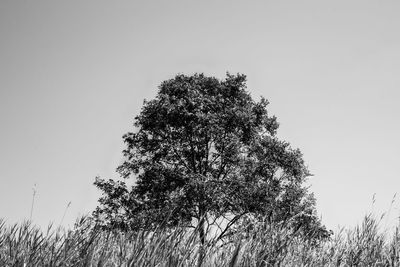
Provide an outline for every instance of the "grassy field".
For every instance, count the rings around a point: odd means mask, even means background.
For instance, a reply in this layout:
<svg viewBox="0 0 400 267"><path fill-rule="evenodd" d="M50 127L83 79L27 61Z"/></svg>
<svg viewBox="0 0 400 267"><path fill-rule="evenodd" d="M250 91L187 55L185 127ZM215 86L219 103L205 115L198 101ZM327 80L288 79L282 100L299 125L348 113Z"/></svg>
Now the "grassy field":
<svg viewBox="0 0 400 267"><path fill-rule="evenodd" d="M185 228L178 228L156 231L142 231L130 233L125 233L118 231L105 232L95 228L89 218L81 218L72 229L66 229L49 227L45 232L29 222L13 225L6 225L5 220L0 221L0 266L197 266L200 248L197 236L193 231ZM344 229L335 233L330 240L323 241L318 244L308 242L297 236L282 225L259 224L248 234L239 233L224 243L211 240L203 247L204 255L202 266L400 266L399 252L400 248L400 237L399 228L389 235L379 231L379 221L371 215L367 215L361 224L353 229Z"/></svg>

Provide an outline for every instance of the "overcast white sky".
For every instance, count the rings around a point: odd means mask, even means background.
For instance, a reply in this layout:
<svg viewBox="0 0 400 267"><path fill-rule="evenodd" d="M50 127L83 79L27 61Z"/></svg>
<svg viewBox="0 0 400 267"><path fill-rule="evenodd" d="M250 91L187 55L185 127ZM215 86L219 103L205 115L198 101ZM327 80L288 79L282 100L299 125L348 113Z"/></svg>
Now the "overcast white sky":
<svg viewBox="0 0 400 267"><path fill-rule="evenodd" d="M122 135L131 129L134 116L138 114L144 98L153 99L160 83L178 73L190 74L200 71L223 79L226 71L248 74L248 87L254 99L264 95L271 103L268 111L277 116L281 125L278 136L301 149L314 177L310 179L311 191L315 192L318 210L327 226L336 230L336 225L353 226L370 210L378 214L389 211L391 200L399 188L400 108L400 2L394 1L124 1L9 1L0 1L0 215L11 223L30 217L33 184L38 185L32 219L39 225L60 221L68 202L72 202L63 224L71 224L78 215L94 210L99 194L92 184L96 175L106 178L117 178L115 170L122 158ZM390 225L400 213L397 199L390 211ZM372 205L373 193L377 201Z"/></svg>

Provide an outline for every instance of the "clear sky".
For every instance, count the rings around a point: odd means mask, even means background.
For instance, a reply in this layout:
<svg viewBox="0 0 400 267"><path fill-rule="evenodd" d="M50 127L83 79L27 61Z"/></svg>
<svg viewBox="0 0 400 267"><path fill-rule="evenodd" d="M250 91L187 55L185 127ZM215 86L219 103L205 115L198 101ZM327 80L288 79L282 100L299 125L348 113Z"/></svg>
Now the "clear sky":
<svg viewBox="0 0 400 267"><path fill-rule="evenodd" d="M187 1L17 1L5 0L0 3L0 216L12 223L30 217L33 187L36 183L36 195L32 219L41 226L49 222L60 223L67 205L71 201L63 223L71 224L77 216L92 211L100 194L92 185L97 174L103 178L118 178L115 169L122 160L122 135L132 129L133 117L137 115L145 98L153 98L160 83L178 73L191 74L198 71L224 79L225 71L248 75L248 88L255 99L264 96L270 100L269 112L278 117L281 127L277 135L301 150L313 176L310 180L311 191L315 192L318 210L327 226L336 230L336 225L353 226L369 211L390 212L389 225L400 213L398 200L391 206L393 195L399 190L400 142L400 1ZM374 193L376 201L373 206L372 200Z"/></svg>

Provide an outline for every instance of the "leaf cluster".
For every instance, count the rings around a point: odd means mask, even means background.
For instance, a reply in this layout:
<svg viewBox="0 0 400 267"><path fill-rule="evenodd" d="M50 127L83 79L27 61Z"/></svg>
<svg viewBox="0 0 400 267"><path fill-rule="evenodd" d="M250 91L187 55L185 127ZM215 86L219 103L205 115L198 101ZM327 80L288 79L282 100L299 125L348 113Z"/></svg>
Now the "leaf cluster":
<svg viewBox="0 0 400 267"><path fill-rule="evenodd" d="M247 90L246 76L241 74L234 75L228 74L224 80L199 74L188 76L181 74L162 83L154 100L145 101L140 113L135 119L134 124L136 131L127 133L123 137L126 147L123 152L124 160L117 170L123 179L134 178L135 184L130 188L123 182L107 181L97 178L95 184L103 193L99 206L94 213L95 217L109 227L133 229L153 227L167 220L167 225L185 224L191 226L196 221L230 215L235 221L246 215L266 216L272 221L283 221L296 216L299 227L321 228L315 213L315 201L304 186L304 182L310 174L298 149L292 149L289 143L278 139L276 135L279 124L275 116L270 116L267 110L269 102L264 98L254 101Z"/></svg>

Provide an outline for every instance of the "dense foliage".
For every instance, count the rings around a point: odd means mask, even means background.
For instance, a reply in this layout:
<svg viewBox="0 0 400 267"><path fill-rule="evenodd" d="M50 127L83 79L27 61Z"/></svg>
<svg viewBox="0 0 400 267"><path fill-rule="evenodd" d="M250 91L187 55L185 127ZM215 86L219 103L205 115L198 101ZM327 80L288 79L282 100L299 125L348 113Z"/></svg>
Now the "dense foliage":
<svg viewBox="0 0 400 267"><path fill-rule="evenodd" d="M93 217L106 228L133 229L149 229L157 227L162 223L166 226L184 225L188 227L196 227L202 244L206 239L206 229L211 225L217 225L221 238L240 230L242 225L262 219L270 222L289 222L292 229L307 236L318 239L328 237L329 233L321 224L315 213L315 200L303 184L310 174L304 163L301 152L290 147L289 143L278 139L276 135L278 127L277 119L267 113L268 100L262 98L257 102L252 99L246 87L246 76L240 74L234 75L228 74L224 80L198 74L190 76L179 75L162 83L155 99L144 103L141 112L135 119L135 130L123 136L127 148L123 152L125 161L116 169L124 179L132 178L136 181L130 189L124 181L103 180L97 177L95 184L103 193Z"/></svg>

